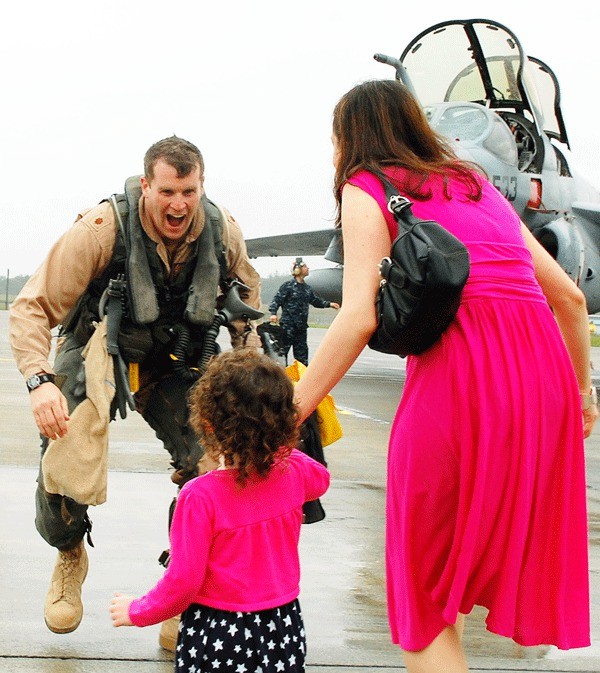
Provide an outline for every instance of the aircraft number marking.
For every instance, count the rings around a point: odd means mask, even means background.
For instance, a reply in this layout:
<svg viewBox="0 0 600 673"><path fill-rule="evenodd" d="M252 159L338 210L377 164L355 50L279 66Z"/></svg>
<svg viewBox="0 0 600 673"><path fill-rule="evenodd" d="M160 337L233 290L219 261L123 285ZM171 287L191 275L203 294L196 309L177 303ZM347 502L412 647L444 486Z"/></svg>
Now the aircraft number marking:
<svg viewBox="0 0 600 673"><path fill-rule="evenodd" d="M517 178L513 176L509 176L493 175L492 182L499 192L506 197L508 201L515 201L517 194Z"/></svg>

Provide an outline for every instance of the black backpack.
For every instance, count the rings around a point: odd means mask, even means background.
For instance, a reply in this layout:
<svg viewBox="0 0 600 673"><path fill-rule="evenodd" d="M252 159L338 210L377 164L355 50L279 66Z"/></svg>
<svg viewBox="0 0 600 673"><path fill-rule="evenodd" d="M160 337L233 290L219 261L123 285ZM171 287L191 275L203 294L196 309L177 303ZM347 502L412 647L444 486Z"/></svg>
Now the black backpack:
<svg viewBox="0 0 600 673"><path fill-rule="evenodd" d="M403 357L424 352L437 341L453 320L460 304L462 290L469 276L470 264L468 251L462 242L435 221L419 219L412 214L411 202L399 193L383 174L374 173L384 185L389 210L393 213L398 224L398 234L391 247L390 256L382 259L380 265L381 280L376 303L378 325L368 344L374 350Z"/></svg>

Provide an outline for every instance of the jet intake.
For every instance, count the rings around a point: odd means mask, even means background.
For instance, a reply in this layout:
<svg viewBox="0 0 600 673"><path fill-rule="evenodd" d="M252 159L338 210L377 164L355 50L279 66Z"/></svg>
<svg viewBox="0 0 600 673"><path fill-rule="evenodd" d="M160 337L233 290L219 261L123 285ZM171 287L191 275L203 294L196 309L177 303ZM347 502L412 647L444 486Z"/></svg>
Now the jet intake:
<svg viewBox="0 0 600 673"><path fill-rule="evenodd" d="M307 281L317 295L328 301L342 304L342 289L343 267L339 267L311 270Z"/></svg>
<svg viewBox="0 0 600 673"><path fill-rule="evenodd" d="M584 257L584 246L578 231L576 227L564 218L559 218L534 231L534 235L540 243L559 264L574 282L580 283Z"/></svg>

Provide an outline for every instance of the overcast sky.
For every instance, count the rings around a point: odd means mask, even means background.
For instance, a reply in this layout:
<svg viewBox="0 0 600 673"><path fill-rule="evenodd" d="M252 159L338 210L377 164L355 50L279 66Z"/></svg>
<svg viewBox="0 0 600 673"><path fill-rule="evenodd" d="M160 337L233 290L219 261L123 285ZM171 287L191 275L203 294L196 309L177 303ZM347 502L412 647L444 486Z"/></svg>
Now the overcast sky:
<svg viewBox="0 0 600 673"><path fill-rule="evenodd" d="M371 56L378 51L398 57L411 39L432 24L454 18L487 18L503 23L516 33L527 53L548 63L560 81L564 117L576 166L600 187L600 88L597 75L600 64L597 30L600 14L597 3L572 0L556 13L542 2L497 3L466 0L421 3L398 0L305 0L295 3L279 0L251 1L64 0L28 2L10 3L3 9L0 48L4 86L1 117L2 151L0 209L3 244L0 248L0 275L30 274L38 267L52 243L70 226L79 211L122 189L126 177L142 172L142 156L153 142L174 133L197 144L205 156L207 194L235 214L247 238L332 226L333 213L330 127L332 110L339 97L357 83L370 78L393 78L393 68L376 63ZM265 276L270 269L286 269L290 261L258 260L256 266Z"/></svg>

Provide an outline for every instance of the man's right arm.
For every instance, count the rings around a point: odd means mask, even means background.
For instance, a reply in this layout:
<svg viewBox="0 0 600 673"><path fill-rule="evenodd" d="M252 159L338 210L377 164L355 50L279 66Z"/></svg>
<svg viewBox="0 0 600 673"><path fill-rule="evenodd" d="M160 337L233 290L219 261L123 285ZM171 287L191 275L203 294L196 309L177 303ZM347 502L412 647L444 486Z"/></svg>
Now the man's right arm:
<svg viewBox="0 0 600 673"><path fill-rule="evenodd" d="M83 215L54 245L43 264L30 278L11 306L9 320L9 339L18 369L26 379L37 373L54 373L49 360L51 345L51 330L65 318L84 292L92 279L102 272L110 260L114 246L116 233L111 204L101 204ZM33 413L40 432L49 437L61 436L66 432L67 408L66 400L58 388L49 381L41 385L30 393Z"/></svg>
<svg viewBox="0 0 600 673"><path fill-rule="evenodd" d="M62 322L84 292L93 278L101 274L110 260L114 248L116 232L114 218L110 204L103 203L83 215L53 246L44 262L30 278L10 307L9 328L9 338L14 357L18 368L25 378L40 372L53 373L49 358L51 342L51 330Z"/></svg>

